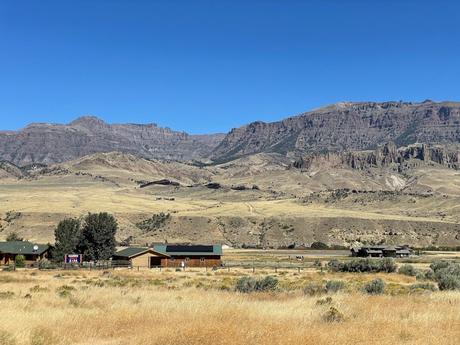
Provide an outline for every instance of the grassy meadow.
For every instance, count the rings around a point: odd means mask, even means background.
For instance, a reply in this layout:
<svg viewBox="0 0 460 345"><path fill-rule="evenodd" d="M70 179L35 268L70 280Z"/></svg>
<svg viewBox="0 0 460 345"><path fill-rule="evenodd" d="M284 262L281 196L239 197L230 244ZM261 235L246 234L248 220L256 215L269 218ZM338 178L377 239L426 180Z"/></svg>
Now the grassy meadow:
<svg viewBox="0 0 460 345"><path fill-rule="evenodd" d="M298 271L292 268L273 270L259 268L253 273L251 269L237 268L214 270L201 268L178 272L172 269L154 270L121 269L102 271L75 270L59 271L18 270L14 272L0 272L0 345L32 345L89 344L93 345L182 344L223 344L398 344L457 344L460 337L460 292L431 291L411 288L417 282L415 277L392 273L335 273L313 268ZM268 275L276 277L279 282L277 290L270 292L240 293L234 290L239 278L244 277L262 278ZM370 295L363 292L363 285L377 277L387 282L384 294ZM311 287L323 285L330 280L340 280L346 285L337 293L318 291Z"/></svg>

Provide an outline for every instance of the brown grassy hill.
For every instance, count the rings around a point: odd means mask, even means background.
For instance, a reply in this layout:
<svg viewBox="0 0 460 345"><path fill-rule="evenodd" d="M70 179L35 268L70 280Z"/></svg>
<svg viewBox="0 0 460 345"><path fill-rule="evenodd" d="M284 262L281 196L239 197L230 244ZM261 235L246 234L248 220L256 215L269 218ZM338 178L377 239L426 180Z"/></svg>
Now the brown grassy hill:
<svg viewBox="0 0 460 345"><path fill-rule="evenodd" d="M8 177L0 180L0 239L13 230L30 240L40 242L53 241L53 229L59 220L68 216L79 217L89 212L107 211L116 214L120 225L118 240L132 239L132 243L144 244L152 241L219 242L237 246L253 246L274 247L294 245L308 246L315 241L344 245L359 243L408 243L414 245L460 245L460 173L439 163L419 164L401 173L391 167L369 167L365 169L355 169L344 166L327 166L315 165L307 169L294 168L294 161L275 154L260 154L239 159L219 165L203 167L168 161L153 161L122 153L108 153L87 156L63 164L27 170L21 178ZM146 184L163 179L178 182L178 184Z"/></svg>

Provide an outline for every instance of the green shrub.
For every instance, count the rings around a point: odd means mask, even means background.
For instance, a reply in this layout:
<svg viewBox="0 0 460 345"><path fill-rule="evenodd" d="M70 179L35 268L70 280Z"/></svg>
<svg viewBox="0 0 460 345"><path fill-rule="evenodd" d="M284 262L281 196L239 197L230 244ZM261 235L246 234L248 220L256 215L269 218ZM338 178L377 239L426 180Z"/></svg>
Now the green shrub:
<svg viewBox="0 0 460 345"><path fill-rule="evenodd" d="M397 270L397 266L393 258L383 258L380 263L380 265L379 272L383 272L390 273L394 272Z"/></svg>
<svg viewBox="0 0 460 345"><path fill-rule="evenodd" d="M23 268L21 267L25 267L25 257L22 255L17 255L15 259L15 263L16 267Z"/></svg>
<svg viewBox="0 0 460 345"><path fill-rule="evenodd" d="M328 266L331 271L342 272L351 272L355 273L370 272L383 272L388 273L395 272L397 268L394 259L390 258L376 259L372 259L366 258L364 259L355 259L350 261L342 262L337 260L333 260L328 263Z"/></svg>
<svg viewBox="0 0 460 345"><path fill-rule="evenodd" d="M439 290L460 290L460 277L452 275L444 275L437 279Z"/></svg>
<svg viewBox="0 0 460 345"><path fill-rule="evenodd" d="M434 262L429 267L435 272L441 269L446 268L449 266L449 262L445 261L442 261L438 260Z"/></svg>
<svg viewBox="0 0 460 345"><path fill-rule="evenodd" d="M316 282L310 282L306 284L303 290L304 294L311 296L319 295L325 293L326 291L324 286L323 285L323 284Z"/></svg>
<svg viewBox="0 0 460 345"><path fill-rule="evenodd" d="M311 249L315 249L320 250L329 249L329 246L326 244L322 242L316 241L318 242L313 242L310 247Z"/></svg>
<svg viewBox="0 0 460 345"><path fill-rule="evenodd" d="M409 276L416 276L418 272L412 265L408 264L404 264L399 268L398 273L401 274Z"/></svg>
<svg viewBox="0 0 460 345"><path fill-rule="evenodd" d="M381 279L379 278L374 280L364 285L364 291L369 294L375 295L384 293L385 287L385 282Z"/></svg>
<svg viewBox="0 0 460 345"><path fill-rule="evenodd" d="M236 290L243 293L260 292L272 291L276 290L278 284L278 280L271 276L267 276L261 279L256 279L252 277L243 277L238 280L236 284Z"/></svg>
<svg viewBox="0 0 460 345"><path fill-rule="evenodd" d="M438 284L438 288L441 290L460 290L460 264L451 262L441 262L443 261L434 263L430 266L434 272L434 279Z"/></svg>
<svg viewBox="0 0 460 345"><path fill-rule="evenodd" d="M331 280L326 282L326 286L325 287L327 292L330 293L335 293L341 290L345 289L346 285L347 284L343 281L335 280Z"/></svg>
<svg viewBox="0 0 460 345"><path fill-rule="evenodd" d="M435 279L435 275L433 270L431 268L427 270L423 273L425 277L426 278L424 279L433 280Z"/></svg>
<svg viewBox="0 0 460 345"><path fill-rule="evenodd" d="M435 280L435 278L434 271L431 269L429 269L424 271L420 270L417 270L416 273L416 280Z"/></svg>
<svg viewBox="0 0 460 345"><path fill-rule="evenodd" d="M257 280L256 287L257 291L275 291L278 285L278 279L275 278L271 276L266 276L266 277L258 281Z"/></svg>

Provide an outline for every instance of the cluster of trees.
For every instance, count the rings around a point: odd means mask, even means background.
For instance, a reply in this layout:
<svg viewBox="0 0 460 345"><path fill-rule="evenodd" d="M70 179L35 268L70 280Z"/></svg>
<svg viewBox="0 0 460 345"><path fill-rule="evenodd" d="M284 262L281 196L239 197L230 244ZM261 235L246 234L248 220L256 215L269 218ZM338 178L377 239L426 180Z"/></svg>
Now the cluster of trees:
<svg viewBox="0 0 460 345"><path fill-rule="evenodd" d="M53 252L53 259L62 263L66 254L83 254L85 261L94 261L107 260L114 254L116 246L116 241L115 237L118 226L117 222L113 215L104 212L95 214L90 213L82 219L68 218L61 221L55 230L55 246Z"/></svg>

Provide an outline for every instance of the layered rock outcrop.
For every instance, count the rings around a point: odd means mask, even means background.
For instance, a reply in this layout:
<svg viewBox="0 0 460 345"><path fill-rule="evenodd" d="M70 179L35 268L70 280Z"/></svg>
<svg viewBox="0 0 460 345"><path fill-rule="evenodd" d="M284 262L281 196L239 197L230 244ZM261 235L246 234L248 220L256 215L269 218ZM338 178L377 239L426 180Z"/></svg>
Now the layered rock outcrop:
<svg viewBox="0 0 460 345"><path fill-rule="evenodd" d="M369 151L334 152L330 153L315 153L304 155L295 160L292 166L299 169L306 170L319 167L345 167L360 170L372 168L390 168L398 172L402 172L410 168L415 168L424 165L438 164L447 168L456 169L460 169L460 150L454 147L440 146L436 146L425 144L416 144L399 148L392 142L379 147L375 150Z"/></svg>
<svg viewBox="0 0 460 345"><path fill-rule="evenodd" d="M42 163L49 164L67 161L95 153L116 151L135 154L148 158L160 159L189 160L207 156L223 137L223 135L190 135L186 133L173 131L168 128L163 128L153 124L142 125L134 124L108 124L96 117L86 116L78 119L67 125L49 124L32 124L17 132L0 132L0 159L14 163L21 166L34 163Z"/></svg>
<svg viewBox="0 0 460 345"><path fill-rule="evenodd" d="M237 157L260 152L275 152L285 154L293 153L298 154L310 152L337 152L363 150L372 150L387 142L392 141L399 147L416 143L439 144L451 144L460 142L460 103L448 102L437 103L429 101L421 103L393 102L376 103L372 102L352 103L340 103L306 113L277 122L269 123L257 122L232 130L213 152L213 159L220 161L233 159Z"/></svg>

